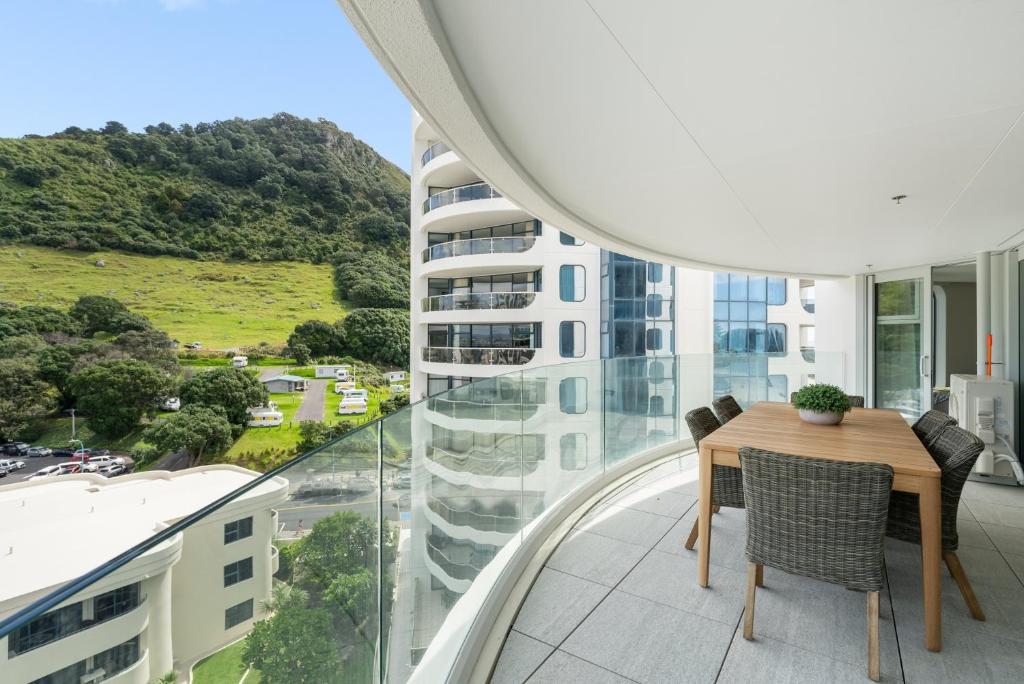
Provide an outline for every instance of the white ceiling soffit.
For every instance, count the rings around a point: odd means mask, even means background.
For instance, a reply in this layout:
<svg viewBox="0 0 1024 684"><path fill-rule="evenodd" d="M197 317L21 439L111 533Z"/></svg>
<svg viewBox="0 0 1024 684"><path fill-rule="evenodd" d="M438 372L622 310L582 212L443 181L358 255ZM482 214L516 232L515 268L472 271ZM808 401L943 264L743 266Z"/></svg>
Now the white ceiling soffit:
<svg viewBox="0 0 1024 684"><path fill-rule="evenodd" d="M980 250L1004 248L1024 224L1024 5L1020 0L848 2L742 0L714 3L685 0L547 0L338 0L364 39L429 124L490 182L531 213L586 240L636 256L686 265L828 276L956 260ZM898 207L894 195L907 195Z"/></svg>

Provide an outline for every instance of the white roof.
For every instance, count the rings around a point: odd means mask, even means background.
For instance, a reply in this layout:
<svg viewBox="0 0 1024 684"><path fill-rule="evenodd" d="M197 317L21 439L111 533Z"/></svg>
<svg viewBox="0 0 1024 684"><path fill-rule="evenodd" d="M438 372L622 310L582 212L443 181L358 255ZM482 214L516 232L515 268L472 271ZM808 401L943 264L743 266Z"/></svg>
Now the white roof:
<svg viewBox="0 0 1024 684"><path fill-rule="evenodd" d="M258 473L229 465L214 465L174 472L154 471L125 476L110 480L96 475L73 475L0 487L0 606L11 599L68 581L96 567L156 533L163 526L197 510L257 477ZM277 492L284 499L288 482L276 477L239 497L239 501L254 500Z"/></svg>

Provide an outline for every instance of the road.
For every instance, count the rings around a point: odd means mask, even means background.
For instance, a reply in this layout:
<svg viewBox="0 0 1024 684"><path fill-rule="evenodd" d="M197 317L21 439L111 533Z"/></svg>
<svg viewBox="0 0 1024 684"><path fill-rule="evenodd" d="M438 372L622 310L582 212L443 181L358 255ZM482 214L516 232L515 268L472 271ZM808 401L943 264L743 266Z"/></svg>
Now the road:
<svg viewBox="0 0 1024 684"><path fill-rule="evenodd" d="M327 387L328 380L321 379L319 380L314 379L309 381L309 387L305 392L301 403L294 416L293 420L297 422L306 420L317 421L322 421L324 417L325 394Z"/></svg>
<svg viewBox="0 0 1024 684"><path fill-rule="evenodd" d="M374 495L370 495L344 501L339 497L302 501L292 499L278 508L279 522L287 532L297 532L301 521L303 531L308 532L318 520L341 511L353 511L373 519L377 517L377 503ZM399 519L398 501L403 492L392 490L386 490L383 501L385 518L394 521ZM405 508L409 507L406 501Z"/></svg>

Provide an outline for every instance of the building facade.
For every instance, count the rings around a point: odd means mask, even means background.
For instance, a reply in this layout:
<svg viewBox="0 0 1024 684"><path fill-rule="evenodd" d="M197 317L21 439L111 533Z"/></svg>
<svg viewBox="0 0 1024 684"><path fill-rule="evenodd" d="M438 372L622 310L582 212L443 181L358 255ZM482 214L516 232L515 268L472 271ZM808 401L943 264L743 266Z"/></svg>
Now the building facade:
<svg viewBox="0 0 1024 684"><path fill-rule="evenodd" d="M7 681L40 684L85 684L108 681L147 684L172 671L187 672L191 664L245 635L261 615L261 605L269 598L278 556L271 542L278 523L274 507L287 499L287 481L276 478L257 487L11 634L0 647L0 668ZM150 471L112 479L86 474L5 486L0 494L0 519L10 522L2 536L11 543L11 552L0 559L0 616L6 616L141 541L168 524L254 479L257 473L229 465L213 465L176 472ZM102 538L94 534L97 528L108 532Z"/></svg>

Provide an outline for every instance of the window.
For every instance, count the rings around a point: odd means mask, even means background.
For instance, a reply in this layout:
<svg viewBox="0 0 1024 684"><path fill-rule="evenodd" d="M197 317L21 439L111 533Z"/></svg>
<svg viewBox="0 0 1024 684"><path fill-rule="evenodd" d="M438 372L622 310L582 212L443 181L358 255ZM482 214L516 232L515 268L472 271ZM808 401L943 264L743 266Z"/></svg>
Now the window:
<svg viewBox="0 0 1024 684"><path fill-rule="evenodd" d="M663 265L658 263L649 262L647 265L647 279L649 283L661 283L663 276Z"/></svg>
<svg viewBox="0 0 1024 684"><path fill-rule="evenodd" d="M786 288L788 283L785 278L772 277L767 279L767 303L770 305L782 305L786 304L787 298Z"/></svg>
<svg viewBox="0 0 1024 684"><path fill-rule="evenodd" d="M566 302L579 302L584 300L585 296L585 270L583 266L577 265L561 265L559 272L559 280L560 300Z"/></svg>
<svg viewBox="0 0 1024 684"><path fill-rule="evenodd" d="M564 232L560 232L559 238L560 244L568 246L579 246L583 245L583 241L578 240L569 234Z"/></svg>
<svg viewBox="0 0 1024 684"><path fill-rule="evenodd" d="M253 521L252 516L235 521L229 522L224 525L224 543L227 544L252 536L252 529Z"/></svg>
<svg viewBox="0 0 1024 684"><path fill-rule="evenodd" d="M775 402L789 402L790 398L788 388L788 376L783 374L774 374L768 376L768 389L767 400Z"/></svg>
<svg viewBox="0 0 1024 684"><path fill-rule="evenodd" d="M607 358L638 357L656 353L671 353L674 346L673 332L675 284L674 270L661 264L648 262L612 252L601 251L601 356ZM661 332L650 333L653 328Z"/></svg>
<svg viewBox="0 0 1024 684"><path fill-rule="evenodd" d="M769 353L784 354L787 349L787 332L785 324L777 323L767 324L767 337L765 347L765 351Z"/></svg>
<svg viewBox="0 0 1024 684"><path fill-rule="evenodd" d="M657 318L662 317L664 297L660 294L648 294L646 302L646 313L648 318Z"/></svg>
<svg viewBox="0 0 1024 684"><path fill-rule="evenodd" d="M238 561L224 565L224 587L231 586L245 580L252 578L253 574L253 569L252 556Z"/></svg>
<svg viewBox="0 0 1024 684"><path fill-rule="evenodd" d="M253 599L250 598L225 610L225 629L229 629L250 619L253 617Z"/></svg>
<svg viewBox="0 0 1024 684"><path fill-rule="evenodd" d="M656 351L662 349L663 341L662 330L657 328L651 328L646 331L646 351Z"/></svg>
<svg viewBox="0 0 1024 684"><path fill-rule="evenodd" d="M564 321L560 323L560 339L559 344L560 356L564 358L581 358L585 352L585 323L576 321Z"/></svg>
<svg viewBox="0 0 1024 684"><path fill-rule="evenodd" d="M127 641L42 677L31 681L30 684L77 684L100 670L104 673L92 681L102 681L113 677L133 666L140 659L140 637L136 636Z"/></svg>
<svg viewBox="0 0 1024 684"><path fill-rule="evenodd" d="M561 380L559 386L559 398L560 408L563 413L570 414L581 414L587 412L587 379L582 377L574 377Z"/></svg>
<svg viewBox="0 0 1024 684"><path fill-rule="evenodd" d="M94 597L47 612L12 633L8 641L8 649L11 656L23 653L76 633L84 629L127 613L139 605L140 597L140 583L134 583L104 593Z"/></svg>
<svg viewBox="0 0 1024 684"><path fill-rule="evenodd" d="M654 416L661 416L665 415L665 402L664 397L656 395L649 398L649 415Z"/></svg>
<svg viewBox="0 0 1024 684"><path fill-rule="evenodd" d="M583 433L572 433L563 435L560 439L560 458L561 468L568 471L575 470L585 470L587 463L587 435Z"/></svg>
<svg viewBox="0 0 1024 684"><path fill-rule="evenodd" d="M105 593L93 598L93 619L97 622L108 620L128 612L138 606L139 600L140 583L134 583Z"/></svg>

